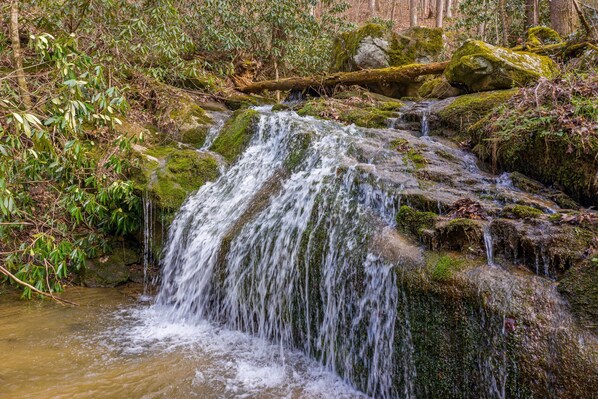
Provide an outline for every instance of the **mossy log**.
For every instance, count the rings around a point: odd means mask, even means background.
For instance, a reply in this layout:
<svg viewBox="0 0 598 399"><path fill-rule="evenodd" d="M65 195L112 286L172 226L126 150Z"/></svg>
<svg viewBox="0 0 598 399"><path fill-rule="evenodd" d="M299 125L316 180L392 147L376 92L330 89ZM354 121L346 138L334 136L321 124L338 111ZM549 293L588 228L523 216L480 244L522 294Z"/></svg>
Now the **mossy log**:
<svg viewBox="0 0 598 399"><path fill-rule="evenodd" d="M257 82L238 88L241 92L248 93L255 93L267 90L273 91L302 90L310 88L314 88L329 87L341 84L346 85L364 85L382 83L408 83L418 76L442 74L447 66L449 62L440 62L442 63L420 64L413 64L397 67L393 67L378 69L367 69L351 72L341 72L329 75L320 76L300 77L287 78L276 80Z"/></svg>

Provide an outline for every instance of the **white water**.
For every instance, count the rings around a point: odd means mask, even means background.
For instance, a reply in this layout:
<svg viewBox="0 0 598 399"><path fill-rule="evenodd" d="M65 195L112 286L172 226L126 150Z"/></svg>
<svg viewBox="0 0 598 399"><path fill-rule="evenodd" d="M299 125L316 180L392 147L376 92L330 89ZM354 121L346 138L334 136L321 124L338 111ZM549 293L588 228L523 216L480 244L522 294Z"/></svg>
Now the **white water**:
<svg viewBox="0 0 598 399"><path fill-rule="evenodd" d="M486 253L487 262L488 266L495 266L494 257L494 244L492 235L490 229L492 221L491 219L483 226L483 236Z"/></svg>
<svg viewBox="0 0 598 399"><path fill-rule="evenodd" d="M288 348L296 348L316 359L328 369L378 398L397 397L393 391L393 351L397 289L394 268L366 251L367 223L359 222L372 212L375 216L394 224L395 200L369 184L355 185L356 171L351 168L340 170L351 142L358 135L354 128L299 117L290 112L272 113L262 111L259 126L248 148L237 162L215 183L208 184L186 202L172 225L164 260L163 285L155 306L168 315L169 322L195 325L218 323L229 329L245 331L256 337L273 342L279 347L279 361L287 362ZM301 134L310 134L312 138L303 161L292 174L284 168L285 159L293 147L294 140Z"/></svg>

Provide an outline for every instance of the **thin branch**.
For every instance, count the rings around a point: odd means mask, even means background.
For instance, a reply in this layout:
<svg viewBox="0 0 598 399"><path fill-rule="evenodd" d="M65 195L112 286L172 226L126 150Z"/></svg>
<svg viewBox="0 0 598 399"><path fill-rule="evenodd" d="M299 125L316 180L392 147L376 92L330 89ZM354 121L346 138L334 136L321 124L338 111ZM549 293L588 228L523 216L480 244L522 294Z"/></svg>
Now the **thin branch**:
<svg viewBox="0 0 598 399"><path fill-rule="evenodd" d="M46 297L50 298L61 304L69 304L75 306L80 306L77 303L69 301L65 299L54 296L53 294L44 292L39 290L33 286L19 279L2 266L0 266L0 273L1 273L10 278L18 284L26 287L30 289L40 295Z"/></svg>

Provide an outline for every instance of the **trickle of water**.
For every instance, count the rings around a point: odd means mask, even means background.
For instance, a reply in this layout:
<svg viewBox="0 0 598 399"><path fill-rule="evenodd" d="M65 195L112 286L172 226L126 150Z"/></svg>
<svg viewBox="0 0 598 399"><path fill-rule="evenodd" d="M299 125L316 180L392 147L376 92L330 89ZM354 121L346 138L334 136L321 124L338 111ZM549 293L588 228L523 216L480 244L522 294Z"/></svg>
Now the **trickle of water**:
<svg viewBox="0 0 598 399"><path fill-rule="evenodd" d="M495 266L494 257L494 244L492 235L490 229L492 221L491 219L483 226L483 236L486 253L487 261L488 266Z"/></svg>
<svg viewBox="0 0 598 399"><path fill-rule="evenodd" d="M501 186L506 188L510 188L510 189L514 188L510 173L506 172L504 172L496 178L496 183Z"/></svg>
<svg viewBox="0 0 598 399"><path fill-rule="evenodd" d="M147 296L147 292L149 283L149 275L148 270L154 261L153 245L154 239L155 211L150 193L144 190L142 197L143 217L143 297Z"/></svg>
<svg viewBox="0 0 598 399"><path fill-rule="evenodd" d="M205 151L209 149L218 135L222 129L225 123L228 118L229 114L225 113L213 113L210 115L214 118L214 123L208 130L204 143L199 150Z"/></svg>
<svg viewBox="0 0 598 399"><path fill-rule="evenodd" d="M429 135L429 130L428 111L424 109L421 113L420 125L421 123L420 132L422 137L428 137Z"/></svg>

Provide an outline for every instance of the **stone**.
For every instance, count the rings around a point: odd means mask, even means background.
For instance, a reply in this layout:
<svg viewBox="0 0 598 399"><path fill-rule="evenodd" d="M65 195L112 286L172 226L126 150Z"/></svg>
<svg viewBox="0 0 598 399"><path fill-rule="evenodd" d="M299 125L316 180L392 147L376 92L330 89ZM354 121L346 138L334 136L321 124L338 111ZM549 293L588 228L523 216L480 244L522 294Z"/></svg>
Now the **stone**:
<svg viewBox="0 0 598 399"><path fill-rule="evenodd" d="M558 72L558 68L555 62L548 57L526 52L516 52L508 49L495 46L479 41L469 40L455 52L445 72L445 76L451 85L462 88L470 92L477 92L522 87L534 83L542 77L549 79L555 77Z"/></svg>
<svg viewBox="0 0 598 399"><path fill-rule="evenodd" d="M93 288L102 287L114 287L125 283L129 281L130 273L129 266L139 262L139 254L131 249L127 248L116 248L112 253L93 259L86 260L86 266L81 275L81 281L84 286Z"/></svg>

